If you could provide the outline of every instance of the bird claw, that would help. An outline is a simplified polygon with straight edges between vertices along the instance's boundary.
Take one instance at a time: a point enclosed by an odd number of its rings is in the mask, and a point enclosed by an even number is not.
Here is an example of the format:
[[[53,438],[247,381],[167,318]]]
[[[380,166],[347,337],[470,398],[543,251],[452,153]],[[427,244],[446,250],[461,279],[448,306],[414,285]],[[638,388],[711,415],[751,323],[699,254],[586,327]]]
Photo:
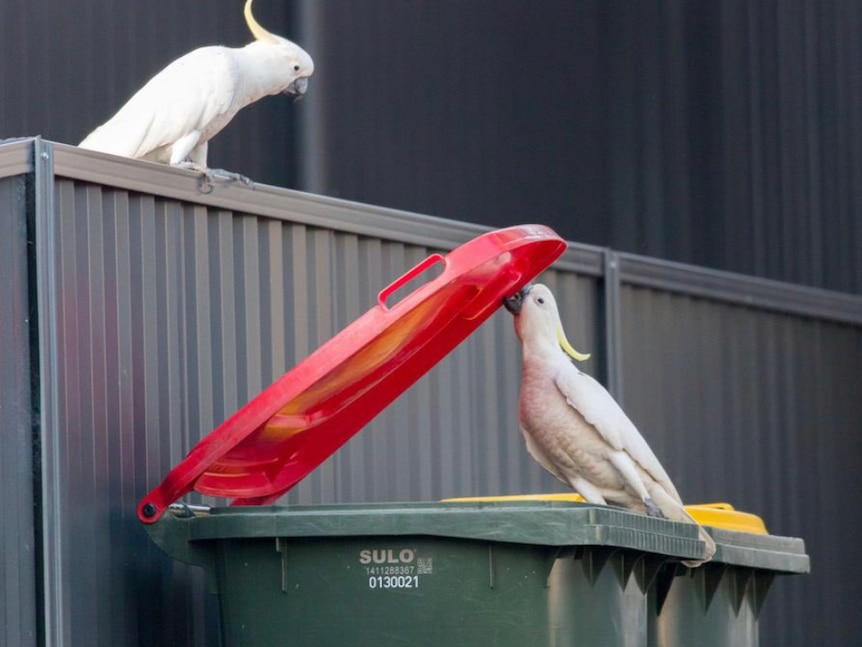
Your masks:
[[[254,186],[254,182],[248,177],[238,173],[232,172],[222,169],[211,169],[192,162],[186,161],[175,165],[175,166],[199,173],[197,184],[200,193],[206,195],[213,193],[216,185],[224,185],[237,182],[242,185],[250,188]]]
[[[647,516],[666,519],[666,516],[654,502],[651,498],[648,498],[644,500],[645,507]]]
[[[248,188],[254,187],[254,182],[249,178],[241,174],[220,169],[204,169],[198,180],[198,188],[201,193],[206,195],[211,194],[214,190],[216,185],[224,185],[237,182]]]
[[[211,182],[222,184],[227,184],[237,182],[247,187],[252,187],[254,183],[250,178],[241,174],[224,170],[225,169],[208,169],[208,176]]]

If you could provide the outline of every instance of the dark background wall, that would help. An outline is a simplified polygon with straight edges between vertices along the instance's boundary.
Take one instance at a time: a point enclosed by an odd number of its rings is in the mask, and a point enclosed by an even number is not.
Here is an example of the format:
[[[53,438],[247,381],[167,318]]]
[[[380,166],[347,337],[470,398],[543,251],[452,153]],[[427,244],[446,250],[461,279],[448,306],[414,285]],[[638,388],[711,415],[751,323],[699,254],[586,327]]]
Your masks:
[[[857,210],[862,201],[862,67],[862,5],[852,0],[761,2],[691,0],[629,2],[597,0],[433,0],[313,0],[289,2],[258,0],[257,15],[263,24],[298,41],[311,52],[318,66],[307,98],[296,105],[281,97],[266,99],[242,112],[211,146],[210,164],[238,170],[257,180],[370,203],[493,225],[542,220],[570,239],[670,259],[851,292],[862,291],[862,225]],[[71,3],[4,0],[0,34],[0,136],[36,134],[73,144],[106,119],[151,75],[181,54],[203,44],[241,45],[248,41],[239,2],[77,0]]]

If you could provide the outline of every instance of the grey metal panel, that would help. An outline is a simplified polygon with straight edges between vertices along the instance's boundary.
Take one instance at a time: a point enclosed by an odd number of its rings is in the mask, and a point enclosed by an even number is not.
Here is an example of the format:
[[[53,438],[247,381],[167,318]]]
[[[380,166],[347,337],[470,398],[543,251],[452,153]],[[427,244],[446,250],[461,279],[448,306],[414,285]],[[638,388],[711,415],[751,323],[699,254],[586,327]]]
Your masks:
[[[3,501],[0,522],[0,645],[34,647],[38,644],[37,605],[37,564],[38,548],[34,512],[34,457],[33,429],[35,424],[31,390],[31,359],[30,336],[32,311],[29,297],[28,206],[32,200],[24,174],[16,177],[0,177],[0,305],[0,431],[0,497]]]
[[[33,149],[32,139],[28,138],[19,140],[11,139],[0,139],[0,178],[2,178],[24,174],[32,171],[33,167],[33,163],[32,159]]]
[[[862,630],[862,623],[844,602],[862,596],[862,565],[851,556],[858,554],[856,531],[846,517],[846,505],[855,496],[862,452],[860,426],[862,331],[859,327],[640,287],[624,286],[622,296],[622,351],[627,411],[648,439],[687,502],[728,500],[739,508],[763,516],[773,533],[804,537],[813,564],[811,576],[780,583],[767,603],[761,645],[841,644],[844,637]]]
[[[63,177],[87,172],[87,155],[51,148],[57,159],[52,211],[45,224],[52,228],[53,248],[45,266],[56,286],[43,298],[54,303],[54,318],[45,334],[55,336],[55,376],[53,429],[45,434],[55,461],[48,464],[54,489],[46,494],[53,517],[46,542],[53,549],[50,592],[56,644],[75,644],[85,636],[126,644],[214,643],[218,623],[200,605],[203,584],[183,567],[171,564],[147,545],[134,517],[136,502],[180,461],[192,445],[273,380],[377,302],[376,295],[386,285],[433,252],[444,251],[485,230],[265,188],[219,202],[192,189],[179,201],[179,190],[140,192]],[[524,453],[513,406],[517,392],[518,347],[509,314],[502,312],[392,405],[343,449],[290,492],[287,501],[310,502],[402,500],[558,488]],[[560,294],[561,307],[575,323],[572,340],[589,348],[595,341],[595,277],[556,268],[545,276]],[[574,249],[560,267],[584,264],[591,272],[599,251]],[[141,624],[139,617],[161,618],[161,623]],[[132,179],[140,189],[148,169]],[[330,228],[305,224],[322,218]],[[428,245],[401,242],[427,237]],[[224,207],[242,203],[242,211]]]
[[[452,248],[485,228],[267,187],[219,187],[211,196],[198,193],[194,177],[169,168],[115,160],[36,140],[35,151],[42,408],[46,643],[71,646],[83,641],[129,644],[217,644],[214,602],[196,571],[173,563],[145,540],[134,517],[135,504],[197,441],[261,388],[375,303],[377,291],[428,254]],[[770,595],[762,644],[816,644],[815,637],[857,629],[849,601],[859,594],[857,565],[839,563],[840,552],[825,558],[823,546],[858,532],[858,522],[840,511],[831,491],[853,492],[858,439],[835,429],[857,429],[860,409],[853,375],[859,359],[859,327],[853,313],[860,299],[771,285],[747,308],[735,289],[746,289],[746,279],[679,267],[626,256],[620,268],[617,351],[626,404],[688,499],[724,498],[764,516],[775,532],[801,535],[811,542],[817,586],[781,582]],[[527,457],[514,419],[520,353],[509,314],[501,311],[285,499],[302,502],[399,500],[562,489]],[[604,376],[608,301],[606,262],[619,254],[574,245],[543,278],[557,293],[570,337],[578,349],[595,353],[586,370]],[[716,448],[695,441],[692,429],[707,429]],[[798,506],[775,489],[791,483]],[[827,580],[847,595],[837,600],[825,590]],[[774,625],[789,613],[795,614],[789,628]],[[817,609],[817,621],[804,619],[803,608]],[[728,468],[727,456],[746,468]],[[758,444],[745,444],[756,431]]]
[[[197,173],[180,171],[163,165],[115,157],[52,142],[56,176],[109,185],[137,192],[151,193],[243,213],[248,205],[258,214],[361,235],[422,245],[435,245],[442,249],[451,248],[485,231],[491,227],[391,209],[288,190],[257,183],[252,189],[236,184],[216,184],[211,193],[201,192]],[[556,265],[578,272],[598,276],[602,271],[602,250],[588,245],[572,245]],[[516,224],[536,221],[528,214]]]
[[[664,291],[674,292],[769,310],[790,313],[858,325],[862,323],[862,305],[858,296],[753,277],[625,254],[613,254],[619,264],[620,280],[628,284],[655,288]]]

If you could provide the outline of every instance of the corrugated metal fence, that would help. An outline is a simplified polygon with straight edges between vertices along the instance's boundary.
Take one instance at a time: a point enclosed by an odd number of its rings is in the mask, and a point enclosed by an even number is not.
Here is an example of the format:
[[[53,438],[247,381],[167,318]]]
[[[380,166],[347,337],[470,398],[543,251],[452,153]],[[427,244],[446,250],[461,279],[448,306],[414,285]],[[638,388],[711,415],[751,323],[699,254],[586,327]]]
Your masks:
[[[480,227],[271,188],[225,185],[203,195],[193,174],[153,165],[113,159],[36,139],[0,146],[0,219],[12,235],[0,242],[1,295],[0,346],[0,483],[7,517],[21,522],[0,532],[0,608],[5,644],[37,644],[36,632],[44,632],[44,644],[214,645],[218,642],[213,600],[198,573],[175,563],[151,546],[135,518],[135,504],[199,439],[288,368],[374,304],[379,290],[431,253],[450,249],[484,231]],[[862,387],[856,377],[862,354],[862,299],[571,245],[565,256],[542,278],[556,291],[572,342],[595,353],[587,368],[612,385],[689,501],[723,499],[765,517],[773,532],[806,538],[815,573],[778,584],[766,609],[763,644],[798,645],[816,643],[861,629],[850,607],[862,592],[862,568],[851,560],[860,523],[839,509],[859,466]],[[526,456],[515,420],[520,358],[510,316],[501,311],[286,497],[287,502],[366,502],[556,490],[560,487]],[[11,406],[29,400],[30,339],[38,349],[38,378],[30,407]],[[29,474],[34,433],[40,444],[35,496]]]

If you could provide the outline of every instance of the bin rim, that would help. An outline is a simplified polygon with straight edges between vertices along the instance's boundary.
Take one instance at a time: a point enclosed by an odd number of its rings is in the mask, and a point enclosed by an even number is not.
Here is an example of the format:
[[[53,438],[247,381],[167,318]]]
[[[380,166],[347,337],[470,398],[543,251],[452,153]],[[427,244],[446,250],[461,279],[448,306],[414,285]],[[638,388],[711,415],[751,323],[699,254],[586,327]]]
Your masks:
[[[754,534],[768,535],[769,533],[762,518],[754,514],[736,510],[733,505],[724,502],[715,503],[689,504],[684,506],[687,512],[701,525]],[[448,502],[505,502],[528,501],[560,501],[585,502],[584,498],[579,494],[572,492],[565,493],[549,493],[447,498],[441,501]]]
[[[701,555],[703,546],[695,525],[651,517],[612,506],[604,506],[568,500],[511,500],[498,501],[443,501],[254,506],[224,506],[188,514],[183,506],[179,517],[167,513],[156,523],[147,525],[146,530],[162,549],[181,561],[189,561],[188,553],[202,554],[201,547],[223,541],[268,540],[280,541],[333,540],[356,538],[395,540],[400,537],[434,537],[460,540],[549,546],[561,549],[592,547],[611,552],[621,550],[662,561],[680,562]],[[759,569],[779,573],[805,573],[811,570],[803,539],[707,528],[717,543],[717,552],[710,564],[723,568],[731,566]]]
[[[146,524],[147,531],[166,552],[183,561],[182,550],[165,546],[166,537],[175,537],[169,542],[200,546],[211,542],[255,539],[314,540],[345,538],[435,537],[448,539],[543,546],[559,548],[584,547],[603,547],[610,551],[623,550],[656,555],[660,561],[693,559],[703,554],[703,546],[695,525],[654,518],[619,508],[567,501],[432,502],[250,506],[224,506],[193,514],[164,514],[155,524]]]

